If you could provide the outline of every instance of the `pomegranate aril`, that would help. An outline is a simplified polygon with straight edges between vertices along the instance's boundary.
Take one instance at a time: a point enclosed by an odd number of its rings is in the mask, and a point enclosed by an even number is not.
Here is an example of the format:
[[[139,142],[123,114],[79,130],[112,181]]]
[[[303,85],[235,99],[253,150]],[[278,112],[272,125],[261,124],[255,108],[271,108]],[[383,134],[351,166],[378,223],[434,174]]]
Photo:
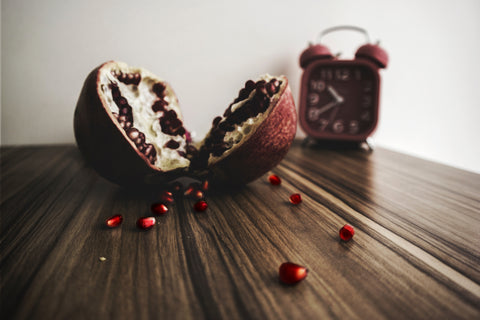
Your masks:
[[[195,211],[199,212],[203,212],[204,211],[208,208],[208,204],[203,200],[199,200],[201,201],[196,202],[194,206]]]
[[[222,117],[218,116],[212,121],[212,126],[215,127],[217,127],[220,122],[222,119]]]
[[[217,126],[222,130],[228,132],[234,131],[235,129],[235,127],[233,125],[226,122],[222,122]]]
[[[203,181],[201,186],[202,190],[206,192],[207,190],[208,192],[209,186],[209,182],[210,181],[207,180]]]
[[[153,85],[152,90],[158,97],[163,98],[165,95],[164,90],[165,92],[166,87],[165,85],[159,82]]]
[[[152,213],[158,214],[159,215],[163,215],[167,213],[168,212],[168,208],[165,204],[161,203],[155,203],[151,205],[151,209]]]
[[[300,194],[296,193],[297,194],[293,194],[289,197],[289,201],[293,204],[296,205],[302,202],[302,198]]]
[[[184,128],[183,129],[183,124],[181,120],[177,118],[177,114],[173,110],[169,110],[171,111],[166,112],[164,116],[160,118],[161,131],[166,134],[174,136],[175,135],[184,135],[186,132]]]
[[[130,129],[132,126],[133,125],[131,121],[126,121],[123,127],[126,131],[127,130]]]
[[[152,110],[155,112],[164,111],[166,106],[167,106],[167,102],[163,100],[156,100],[152,106]]]
[[[120,96],[117,100],[116,98],[116,103],[123,106],[126,105],[127,105],[127,99],[123,97]]]
[[[184,194],[185,196],[194,197],[195,192],[199,190],[200,190],[201,186],[198,182],[193,182],[189,184],[185,190]]]
[[[343,241],[347,241],[351,240],[354,234],[354,229],[351,225],[347,224],[340,229],[339,234],[340,237]]]
[[[291,285],[297,283],[306,278],[306,277],[308,273],[308,269],[305,267],[294,263],[288,262],[282,263],[279,269],[279,279],[282,283]]]
[[[254,89],[255,89],[255,82],[253,80],[249,80],[247,81],[246,81],[245,85],[245,89],[250,92]]]
[[[144,230],[148,230],[154,227],[156,220],[154,217],[142,217],[137,220],[137,227]]]
[[[276,88],[274,83],[271,82],[266,85],[266,89],[269,96],[273,96],[276,92]]]
[[[273,93],[277,93],[280,87],[281,83],[280,81],[276,79],[273,79],[268,83],[273,84],[274,88],[275,88],[275,92]]]
[[[123,217],[120,215],[114,215],[106,220],[106,226],[110,228],[114,228],[120,226],[123,220]]]
[[[138,85],[140,83],[141,79],[141,78],[140,74],[136,73],[134,75],[133,84]]]
[[[160,193],[160,200],[165,204],[170,204],[174,202],[174,198],[172,193],[168,191],[165,190]]]
[[[270,184],[275,185],[280,185],[281,183],[281,178],[278,176],[274,174],[273,174],[269,176],[268,179],[270,183]]]
[[[260,93],[265,96],[269,93],[267,91],[266,84],[264,83],[257,85],[256,89],[258,94],[260,94]]]
[[[179,148],[180,144],[180,143],[176,141],[171,139],[172,140],[170,140],[164,145],[166,148],[175,149]]]
[[[139,131],[135,128],[132,128],[128,129],[126,133],[127,133],[128,137],[133,141],[135,141],[139,136]]]
[[[192,197],[197,200],[203,199],[204,198],[204,194],[201,190],[197,190],[193,193]]]
[[[151,144],[145,144],[146,147],[145,148],[144,152],[145,156],[150,157],[152,155],[156,155],[156,152],[153,145]]]

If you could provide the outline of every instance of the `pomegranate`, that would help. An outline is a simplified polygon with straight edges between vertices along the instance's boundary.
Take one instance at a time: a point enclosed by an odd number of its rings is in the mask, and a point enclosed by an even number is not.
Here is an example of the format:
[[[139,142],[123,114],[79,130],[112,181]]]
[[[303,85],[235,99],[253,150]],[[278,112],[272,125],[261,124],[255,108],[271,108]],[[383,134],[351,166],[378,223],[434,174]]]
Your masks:
[[[223,114],[213,120],[211,128],[204,139],[196,144],[191,141],[189,132],[185,129],[177,97],[169,84],[143,68],[131,67],[122,62],[110,61],[94,69],[86,79],[78,100],[74,117],[74,129],[78,147],[95,170],[105,178],[120,185],[145,184],[162,184],[182,176],[190,176],[203,180],[207,177],[212,184],[241,185],[252,181],[264,174],[280,162],[287,152],[296,133],[296,110],[287,79],[283,76],[277,77],[266,75],[255,81],[249,80]]]

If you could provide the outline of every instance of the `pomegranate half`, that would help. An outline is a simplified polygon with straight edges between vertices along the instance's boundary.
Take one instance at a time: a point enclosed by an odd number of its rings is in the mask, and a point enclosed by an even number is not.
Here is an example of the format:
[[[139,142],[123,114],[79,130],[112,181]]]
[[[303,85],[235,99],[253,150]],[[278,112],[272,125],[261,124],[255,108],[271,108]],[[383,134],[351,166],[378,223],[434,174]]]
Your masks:
[[[78,100],[74,117],[74,128],[77,144],[87,161],[103,177],[120,185],[161,184],[183,176],[189,176],[201,179],[208,178],[212,185],[218,184],[239,185],[253,181],[277,165],[286,154],[296,133],[296,110],[286,76],[274,77],[266,75],[256,81],[248,80],[223,115],[213,120],[211,129],[200,143],[193,143],[183,123],[183,119],[177,98],[171,86],[145,69],[132,67],[122,62],[110,61],[94,69],[86,79]]]

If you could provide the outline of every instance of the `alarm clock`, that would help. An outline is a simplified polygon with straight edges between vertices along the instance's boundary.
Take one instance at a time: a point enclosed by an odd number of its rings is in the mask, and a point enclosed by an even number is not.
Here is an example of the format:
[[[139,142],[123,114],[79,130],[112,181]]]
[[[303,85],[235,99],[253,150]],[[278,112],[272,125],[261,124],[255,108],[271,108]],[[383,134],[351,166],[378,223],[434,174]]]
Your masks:
[[[379,114],[380,79],[379,70],[386,67],[388,63],[388,55],[379,45],[370,43],[368,33],[362,28],[351,26],[339,26],[327,29],[320,33],[316,44],[312,44],[300,55],[300,66],[304,70],[302,74],[299,107],[299,123],[307,136],[316,140],[325,140],[349,142],[362,142],[372,135],[378,123]],[[351,30],[363,33],[367,43],[359,47],[355,54],[355,58],[350,60],[343,60],[333,55],[327,47],[321,43],[321,39],[325,34],[341,30]]]

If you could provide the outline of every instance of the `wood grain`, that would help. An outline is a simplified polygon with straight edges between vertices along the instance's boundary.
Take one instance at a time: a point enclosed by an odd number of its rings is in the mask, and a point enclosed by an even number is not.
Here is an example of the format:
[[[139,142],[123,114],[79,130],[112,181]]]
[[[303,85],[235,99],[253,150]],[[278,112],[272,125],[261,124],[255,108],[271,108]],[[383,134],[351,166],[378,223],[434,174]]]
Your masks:
[[[265,176],[240,190],[209,193],[207,197],[209,208],[203,213],[193,212],[193,199],[179,198],[151,231],[140,231],[134,226],[138,217],[150,215],[149,207],[158,197],[158,190],[143,191],[122,189],[102,179],[86,165],[75,146],[5,147],[1,149],[1,219],[0,223],[1,319],[316,319],[339,318],[375,319],[479,319],[480,312],[480,175],[422,160],[383,149],[368,153],[358,150],[336,150],[314,147],[302,147],[297,141],[284,161],[272,171],[284,180],[280,186],[271,186]],[[285,286],[278,282],[278,268],[285,260],[308,266],[309,276],[296,286]],[[338,231],[346,222],[356,227],[353,240],[346,243],[339,240]],[[116,229],[105,229],[104,220],[116,213],[124,216],[123,225]],[[290,194],[299,192],[304,201],[296,207],[287,202]]]

